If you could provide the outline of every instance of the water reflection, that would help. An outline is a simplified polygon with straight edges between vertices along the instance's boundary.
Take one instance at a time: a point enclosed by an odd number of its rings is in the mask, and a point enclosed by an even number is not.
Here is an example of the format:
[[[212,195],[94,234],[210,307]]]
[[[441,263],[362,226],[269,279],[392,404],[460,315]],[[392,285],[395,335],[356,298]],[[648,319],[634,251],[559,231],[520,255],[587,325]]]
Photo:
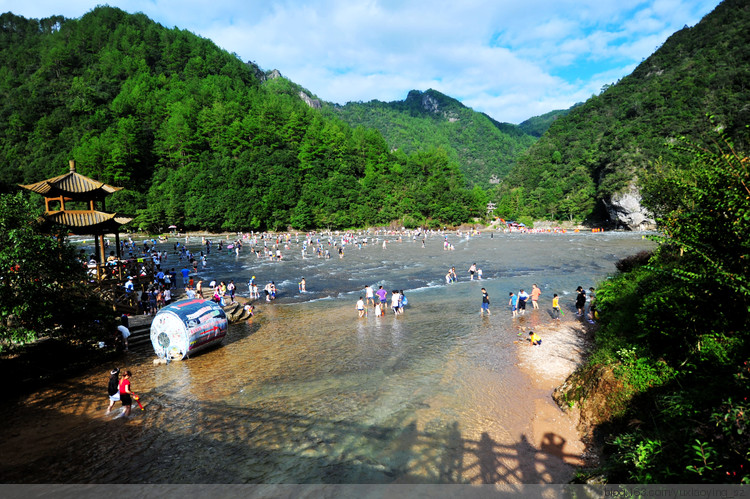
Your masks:
[[[86,428],[79,434],[75,445],[59,445],[42,458],[10,463],[3,457],[3,481],[46,482],[92,482],[123,481],[149,483],[448,483],[549,483],[556,478],[554,461],[565,456],[565,441],[553,434],[545,436],[546,447],[539,449],[530,444],[524,434],[516,443],[504,444],[483,431],[477,440],[462,434],[458,421],[421,429],[416,420],[405,420],[386,425],[356,423],[345,418],[329,418],[271,409],[258,405],[245,405],[168,397],[158,394],[170,391],[166,385],[142,395],[150,401],[144,414],[128,422],[112,422],[90,417],[90,400],[99,393],[77,398],[77,403],[67,406],[68,420],[65,424]],[[57,402],[38,400],[26,415],[40,421],[60,418],[48,412],[59,409]],[[68,384],[67,393],[85,394],[91,389],[84,384]]]

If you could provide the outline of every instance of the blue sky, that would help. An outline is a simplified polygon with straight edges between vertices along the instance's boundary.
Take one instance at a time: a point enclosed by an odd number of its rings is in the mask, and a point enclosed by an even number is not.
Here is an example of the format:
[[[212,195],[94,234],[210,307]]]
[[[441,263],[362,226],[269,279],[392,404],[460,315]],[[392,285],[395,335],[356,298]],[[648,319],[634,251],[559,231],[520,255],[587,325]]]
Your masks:
[[[693,26],[718,5],[720,0],[379,0],[213,0],[124,0],[108,2],[130,13],[141,12],[166,27],[186,29],[211,40],[246,61],[253,61],[266,70],[275,69],[326,101],[343,104],[350,101],[403,100],[410,90],[436,89],[499,121],[515,123],[552,110],[567,108],[598,93],[603,85],[613,83],[625,76],[676,31],[686,25]],[[95,0],[0,0],[0,12],[10,11],[31,19],[59,15],[76,19],[103,2]]]

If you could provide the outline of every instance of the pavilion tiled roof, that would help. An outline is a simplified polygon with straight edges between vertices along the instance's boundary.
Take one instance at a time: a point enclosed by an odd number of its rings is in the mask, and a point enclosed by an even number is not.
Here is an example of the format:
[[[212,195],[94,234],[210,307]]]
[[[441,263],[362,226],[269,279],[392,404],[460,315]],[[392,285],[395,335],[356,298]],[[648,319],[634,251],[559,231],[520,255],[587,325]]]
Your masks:
[[[132,218],[119,215],[115,213],[107,213],[91,210],[68,210],[64,211],[45,212],[44,219],[49,223],[64,225],[68,227],[74,233],[90,234],[92,230],[97,231],[115,231],[119,226],[131,222]]]
[[[117,214],[113,213],[106,213],[98,211],[86,210],[68,210],[64,211],[47,212],[45,215],[48,220],[55,223],[75,227],[82,227],[100,224],[111,221],[117,221]]]
[[[93,201],[102,200],[109,194],[119,191],[122,187],[114,187],[77,173],[75,169],[75,163],[71,160],[69,173],[32,184],[19,186],[39,194],[48,199],[48,210],[49,210],[49,199],[62,197],[66,200],[92,201],[91,208],[93,208]],[[120,226],[129,223],[133,219],[114,213],[107,213],[93,209],[87,210],[62,210],[46,211],[43,216],[44,224],[57,224],[67,226],[71,232],[84,234],[116,232]]]
[[[119,191],[123,187],[115,187],[92,179],[76,172],[75,167],[71,164],[71,169],[68,173],[32,184],[26,185],[21,185],[21,187],[30,190],[46,197],[57,197],[61,195],[69,197],[77,197],[84,194],[90,198],[99,195],[104,196]],[[101,191],[99,194],[95,191]]]

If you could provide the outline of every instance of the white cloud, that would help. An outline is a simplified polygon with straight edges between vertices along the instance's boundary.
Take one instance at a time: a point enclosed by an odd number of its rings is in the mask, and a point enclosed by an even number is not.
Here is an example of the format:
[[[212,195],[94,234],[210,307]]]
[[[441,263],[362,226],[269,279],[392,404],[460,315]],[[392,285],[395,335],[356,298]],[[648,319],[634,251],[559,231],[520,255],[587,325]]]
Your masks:
[[[435,88],[500,121],[519,122],[531,116],[572,105],[598,92],[602,85],[621,78],[683,24],[693,25],[718,4],[719,0],[530,0],[468,0],[460,2],[445,0],[277,0],[269,2],[262,0],[122,0],[109,3],[129,12],[142,12],[165,26],[191,30],[246,60],[253,60],[265,69],[279,69],[283,74],[324,99],[335,102],[403,99],[410,89]],[[0,10],[37,18],[58,14],[78,18],[97,5],[99,0],[37,0],[30,2],[0,0]]]

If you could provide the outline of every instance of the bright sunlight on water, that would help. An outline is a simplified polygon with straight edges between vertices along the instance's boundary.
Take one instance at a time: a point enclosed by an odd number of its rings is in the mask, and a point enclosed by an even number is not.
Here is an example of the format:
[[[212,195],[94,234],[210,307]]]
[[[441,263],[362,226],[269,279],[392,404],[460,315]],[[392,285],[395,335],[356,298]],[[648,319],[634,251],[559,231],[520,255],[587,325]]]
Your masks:
[[[247,296],[247,280],[254,275],[260,288],[272,279],[279,288],[279,298],[270,304],[256,300],[258,314],[250,321],[231,325],[223,345],[181,362],[155,366],[150,346],[129,353],[117,363],[133,372],[133,387],[146,405],[128,420],[105,418],[108,366],[50,384],[47,388],[2,405],[0,477],[6,482],[296,483],[536,483],[568,479],[545,470],[545,463],[526,438],[534,398],[540,396],[517,366],[517,330],[550,322],[551,294],[559,293],[564,310],[572,312],[576,286],[592,287],[615,271],[615,261],[654,245],[637,233],[514,234],[448,235],[454,251],[444,251],[442,235],[398,241],[397,236],[379,236],[362,247],[347,244],[343,259],[331,248],[331,259],[316,258],[310,250],[302,259],[302,239],[292,239],[282,261],[260,260],[246,244],[239,255],[215,246],[197,277],[205,281],[234,279],[240,295]],[[366,317],[358,319],[355,304],[366,285],[403,290],[409,301],[404,314],[376,317],[371,306]],[[530,290],[534,282],[541,288],[540,309],[513,320],[507,305],[509,291]],[[482,286],[490,293],[492,316],[479,316]],[[483,280],[470,281],[468,269],[473,262],[483,270]],[[455,266],[459,282],[446,284],[444,276],[449,268]],[[165,266],[181,269],[179,258],[171,253]],[[200,237],[192,237],[188,247],[200,252]],[[308,292],[299,293],[298,283],[304,276]],[[172,249],[172,239],[159,248]]]

